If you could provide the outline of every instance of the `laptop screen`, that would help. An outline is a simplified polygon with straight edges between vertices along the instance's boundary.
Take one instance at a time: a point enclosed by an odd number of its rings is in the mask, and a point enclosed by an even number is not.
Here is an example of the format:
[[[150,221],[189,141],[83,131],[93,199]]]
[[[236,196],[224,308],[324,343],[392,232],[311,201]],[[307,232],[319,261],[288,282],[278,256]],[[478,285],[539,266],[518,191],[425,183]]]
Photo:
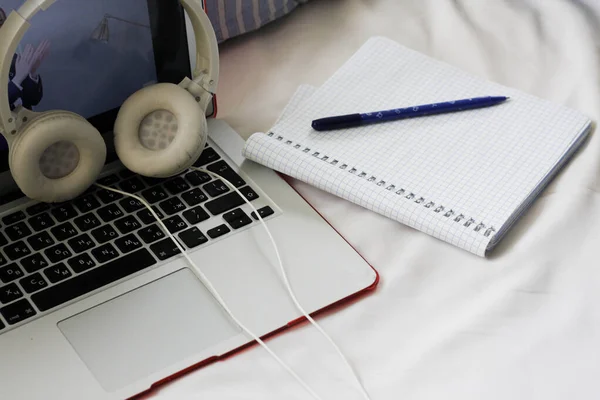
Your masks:
[[[56,109],[72,111],[85,117],[104,134],[109,150],[109,161],[113,160],[111,130],[119,107],[128,96],[144,86],[160,81],[178,82],[189,73],[189,56],[185,31],[184,12],[177,1],[153,0],[57,0],[50,8],[35,15],[12,60],[8,93],[11,107],[22,106],[37,112]],[[24,0],[0,0],[0,23],[4,22],[7,15],[24,3]],[[8,169],[8,151],[5,139],[0,135],[0,174]]]

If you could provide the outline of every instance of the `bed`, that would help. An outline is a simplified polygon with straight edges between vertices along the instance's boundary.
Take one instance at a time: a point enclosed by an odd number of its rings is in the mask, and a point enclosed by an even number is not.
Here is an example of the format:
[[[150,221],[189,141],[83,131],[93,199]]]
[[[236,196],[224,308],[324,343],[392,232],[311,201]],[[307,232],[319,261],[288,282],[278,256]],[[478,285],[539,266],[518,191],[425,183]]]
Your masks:
[[[481,258],[296,181],[290,181],[381,274],[381,283],[373,293],[317,320],[346,354],[373,399],[456,399],[465,400],[598,399],[600,392],[600,143],[595,131],[584,148],[542,195],[488,259]],[[495,81],[580,110],[596,121],[600,112],[600,2],[593,0],[362,0],[313,0],[296,8],[294,12],[254,32],[224,41],[221,45],[221,73],[218,115],[245,137],[270,127],[300,83],[319,85],[372,35],[384,35],[402,44]],[[256,346],[225,361],[194,371],[147,396],[152,399],[305,399],[309,397],[264,350]],[[309,325],[303,325],[268,341],[274,350],[325,399],[360,399],[347,370],[316,330]]]

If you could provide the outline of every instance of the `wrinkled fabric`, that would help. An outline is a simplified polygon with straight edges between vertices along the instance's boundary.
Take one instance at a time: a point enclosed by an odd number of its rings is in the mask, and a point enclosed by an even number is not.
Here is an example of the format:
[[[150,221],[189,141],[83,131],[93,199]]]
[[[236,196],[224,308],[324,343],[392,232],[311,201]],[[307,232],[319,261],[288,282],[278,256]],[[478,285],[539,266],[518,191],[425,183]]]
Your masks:
[[[382,280],[374,293],[317,319],[340,346],[359,375],[372,399],[517,400],[600,399],[600,264],[600,143],[595,130],[587,144],[534,204],[487,260],[483,259],[301,183],[290,181],[379,272]],[[531,0],[320,0],[311,2],[266,29],[229,42],[222,47],[218,114],[243,136],[269,129],[299,84],[320,85],[372,35],[382,35],[414,49],[487,78],[582,111],[596,121],[600,112],[599,76],[600,0]],[[229,359],[194,372],[148,396],[153,399],[310,399],[307,393],[259,346]],[[315,328],[305,324],[267,342],[324,399],[361,399],[350,374]]]

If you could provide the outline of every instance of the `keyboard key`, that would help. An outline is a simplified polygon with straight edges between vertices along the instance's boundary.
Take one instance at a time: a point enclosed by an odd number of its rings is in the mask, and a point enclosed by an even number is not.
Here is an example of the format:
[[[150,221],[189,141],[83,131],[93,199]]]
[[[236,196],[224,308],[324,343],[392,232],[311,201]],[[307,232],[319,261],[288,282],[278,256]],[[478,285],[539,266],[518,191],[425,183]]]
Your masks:
[[[3,246],[7,244],[8,242],[8,241],[2,233],[0,233],[0,246]]]
[[[77,235],[78,232],[76,230],[70,222],[65,223],[55,227],[51,228],[51,232],[58,241],[64,241],[72,237]]]
[[[31,235],[31,231],[24,222],[20,222],[5,228],[5,232],[8,237],[13,241],[19,240]]]
[[[194,225],[199,223],[210,218],[209,214],[200,206],[198,206],[188,210],[187,210],[182,214],[185,219],[191,224]]]
[[[69,240],[68,243],[72,250],[77,254],[93,248],[95,244],[88,234],[83,234]]]
[[[147,249],[142,248],[133,253],[129,254],[70,279],[32,295],[31,300],[41,311],[45,311],[62,304],[133,274],[156,264],[156,260]]]
[[[33,316],[36,315],[36,312],[29,302],[25,299],[23,299],[4,307],[0,309],[0,312],[8,323],[8,324],[13,325]]]
[[[168,196],[164,190],[159,187],[149,189],[145,190],[141,193],[144,199],[150,203],[152,204],[166,199]]]
[[[34,274],[26,277],[20,280],[19,282],[21,286],[25,291],[25,292],[29,294],[35,292],[44,288],[49,285],[39,272]]]
[[[131,177],[136,175],[137,174],[127,169],[126,169],[119,171],[119,176],[123,179],[127,179]]]
[[[165,181],[167,178],[146,177],[145,177],[142,177],[143,181],[148,185],[146,186],[153,186],[161,183]]]
[[[162,240],[151,245],[150,248],[159,259],[160,260],[165,260],[181,252],[171,238],[167,238]]]
[[[52,283],[56,283],[66,279],[72,275],[72,274],[64,263],[60,263],[55,265],[44,270],[43,272],[47,279]]]
[[[187,228],[187,225],[180,216],[174,215],[176,216],[169,217],[163,220],[163,222],[169,231],[170,232],[174,234],[175,233]]]
[[[136,232],[144,242],[148,244],[160,239],[162,239],[165,235],[157,224],[154,224],[147,227],[141,229]]]
[[[223,178],[227,180],[231,183],[238,188],[246,184],[246,183],[228,164],[222,160],[215,163],[208,165],[206,169],[219,175]]]
[[[38,214],[49,209],[50,208],[50,204],[46,203],[39,203],[34,205],[27,208],[26,211],[28,215],[32,216]]]
[[[58,222],[63,222],[67,220],[75,217],[78,215],[76,210],[70,205],[68,204],[64,204],[66,205],[59,206],[55,208],[51,211],[52,215],[56,218]]]
[[[202,152],[200,156],[193,165],[197,167],[200,167],[204,165],[220,159],[220,156],[216,153],[214,149],[207,147]]]
[[[98,216],[105,222],[110,222],[123,216],[124,215],[123,211],[119,208],[117,204],[111,204],[98,210],[97,211]]]
[[[163,186],[170,194],[175,195],[190,189],[190,186],[185,182],[183,178],[179,177],[172,179],[164,183]]]
[[[13,213],[6,216],[2,218],[2,222],[7,225],[9,225],[20,221],[26,218],[26,214],[22,211],[18,211],[18,212]]]
[[[238,208],[234,210],[223,214],[223,218],[229,223],[232,228],[237,229],[252,223],[252,219],[242,210]]]
[[[226,234],[226,233],[230,232],[230,229],[224,224],[219,226],[218,226],[207,231],[207,233],[210,237],[214,239]]]
[[[118,182],[120,180],[118,176],[116,174],[112,174],[105,177],[98,179],[97,182],[98,183],[105,186],[109,186],[114,184]]]
[[[134,198],[128,197],[119,202],[119,203],[126,213],[131,213],[140,209],[144,207],[144,205],[138,200]]]
[[[139,219],[146,225],[154,223],[158,222],[157,221],[153,214],[147,209],[147,208],[140,211],[136,214]],[[162,212],[156,207],[152,207],[153,210],[161,220],[165,217],[164,216]]]
[[[72,255],[70,251],[65,244],[61,243],[50,248],[45,250],[44,253],[48,259],[52,263],[57,263],[71,256]]]
[[[194,186],[198,186],[204,183],[208,182],[212,179],[211,176],[204,172],[198,171],[193,171],[185,175],[185,179],[192,185]]]
[[[72,268],[75,273],[80,273],[94,267],[96,264],[88,254],[84,253],[72,258],[67,261],[68,265]]]
[[[103,225],[103,226],[92,231],[91,232],[92,236],[101,244],[109,241],[119,236],[113,227],[109,225]]]
[[[268,206],[266,206],[257,210],[261,218],[263,218],[263,219],[270,215],[274,214],[274,212],[272,208]],[[252,212],[251,215],[254,219],[258,220],[257,216],[255,212]]]
[[[7,266],[0,268],[0,280],[4,283],[9,283],[24,276],[24,274],[20,267],[15,263],[14,263]]]
[[[7,262],[6,258],[1,254],[3,253],[0,253],[0,266],[2,266],[6,264]]]
[[[249,201],[253,201],[260,197],[259,196],[251,187],[247,186],[239,189],[239,190]]]
[[[146,187],[139,177],[133,177],[120,183],[119,186],[122,191],[129,193],[135,193],[145,188]]]
[[[13,261],[31,254],[30,250],[24,241],[18,241],[7,246],[3,248],[5,254],[9,259]]]
[[[115,240],[115,244],[120,251],[125,254],[134,250],[142,246],[141,242],[134,234],[130,234]]]
[[[118,257],[119,254],[117,250],[109,243],[92,250],[92,254],[96,259],[100,263],[104,263]]]
[[[177,213],[186,209],[185,205],[180,199],[176,197],[173,197],[160,203],[159,204],[160,208],[164,211],[166,215],[171,215]]]
[[[208,193],[211,197],[215,197],[228,192],[230,190],[227,185],[220,180],[217,180],[206,184],[202,187],[206,193]]]
[[[7,304],[22,297],[23,297],[23,293],[15,283],[10,284],[0,288],[0,302],[3,304]]]
[[[29,218],[28,221],[29,225],[37,232],[51,227],[55,225],[55,223],[51,216],[47,213],[45,213]]]
[[[202,191],[200,188],[196,188],[182,194],[181,196],[184,201],[190,206],[194,206],[199,204],[207,200],[208,198]]]
[[[82,231],[84,232],[97,227],[101,225],[100,221],[93,213],[89,213],[74,219],[75,225]]]
[[[20,262],[21,266],[29,273],[32,273],[49,266],[49,264],[46,260],[43,255],[39,253],[36,253],[32,255],[22,259]]]
[[[98,191],[100,189],[95,185],[91,185],[84,191],[82,195],[86,195],[94,193]]]
[[[100,202],[97,200],[93,194],[89,194],[82,197],[76,199],[72,202],[81,213],[85,213],[93,210],[101,206]]]
[[[217,215],[230,210],[241,205],[246,204],[242,197],[237,194],[236,192],[232,192],[221,197],[210,201],[204,205],[212,215]]]
[[[121,234],[126,234],[136,230],[142,227],[141,223],[133,215],[129,215],[114,222],[114,224],[117,228]]]
[[[193,248],[205,243],[209,240],[197,227],[193,227],[184,231],[179,234],[179,238],[183,241],[188,248]]]
[[[34,251],[38,251],[50,246],[54,244],[55,242],[47,232],[44,231],[32,236],[27,239],[27,241],[33,249]]]
[[[120,199],[124,197],[122,194],[111,191],[105,189],[101,189],[96,192],[96,194],[98,197],[104,204],[108,204],[112,202]]]

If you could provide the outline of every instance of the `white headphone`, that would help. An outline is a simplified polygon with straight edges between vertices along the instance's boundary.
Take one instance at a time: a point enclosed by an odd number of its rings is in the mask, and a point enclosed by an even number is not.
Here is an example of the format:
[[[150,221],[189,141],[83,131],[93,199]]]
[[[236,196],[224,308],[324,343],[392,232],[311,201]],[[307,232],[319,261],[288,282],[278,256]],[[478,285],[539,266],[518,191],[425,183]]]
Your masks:
[[[106,161],[106,147],[100,132],[83,117],[72,112],[56,110],[43,112],[33,112],[20,106],[11,112],[8,93],[8,79],[12,58],[19,43],[30,26],[30,20],[38,11],[47,9],[56,0],[28,0],[16,11],[12,11],[0,30],[0,131],[9,145],[9,165],[13,178],[23,193],[30,198],[45,202],[62,202],[78,196],[95,182]],[[191,21],[196,41],[196,65],[191,79],[186,77],[180,84],[159,83],[143,88],[133,94],[122,104],[114,125],[114,142],[117,155],[122,163],[130,170],[144,176],[155,177],[168,177],[178,174],[193,164],[203,151],[207,137],[206,111],[216,91],[219,69],[219,60],[217,42],[212,25],[199,0],[180,0]]]

